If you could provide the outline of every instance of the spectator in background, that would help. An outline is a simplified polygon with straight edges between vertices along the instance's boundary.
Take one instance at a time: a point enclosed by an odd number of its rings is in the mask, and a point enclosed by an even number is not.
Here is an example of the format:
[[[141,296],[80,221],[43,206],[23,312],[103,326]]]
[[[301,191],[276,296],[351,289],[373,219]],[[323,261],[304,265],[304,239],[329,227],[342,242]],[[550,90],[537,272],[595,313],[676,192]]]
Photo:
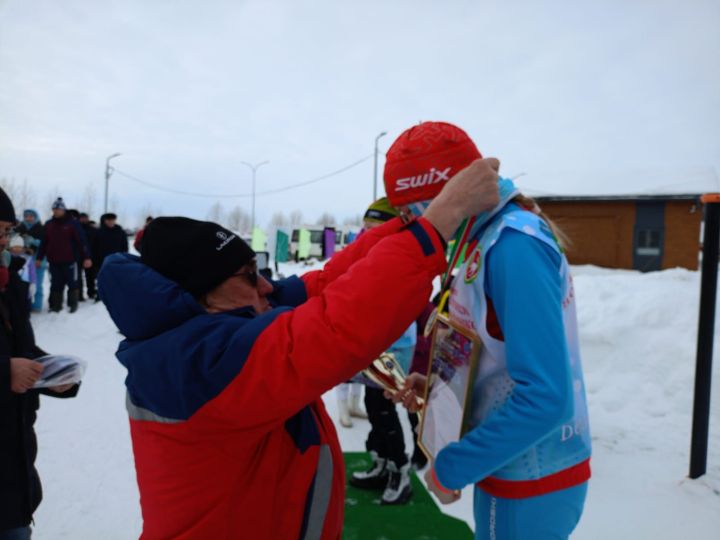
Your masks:
[[[20,234],[16,234],[10,239],[8,250],[11,256],[26,261],[18,273],[23,282],[28,284],[27,308],[31,311],[32,305],[32,301],[36,286],[37,272],[34,263],[34,259],[30,251],[26,246],[24,238]]]
[[[49,302],[50,311],[59,312],[62,308],[64,290],[68,287],[68,305],[71,312],[77,311],[79,295],[78,286],[78,270],[76,264],[77,258],[82,258],[84,268],[89,268],[92,264],[89,250],[79,227],[67,212],[63,199],[59,197],[52,205],[53,217],[45,226],[45,235],[37,255],[36,266],[39,268],[46,256],[49,264],[51,279],[51,286]]]
[[[28,286],[17,273],[27,263],[21,258],[11,257],[6,249],[11,228],[16,222],[13,206],[6,194],[0,188],[0,249],[2,253],[0,269],[0,441],[0,527],[0,540],[29,540],[31,535],[30,525],[35,511],[41,501],[42,493],[39,477],[34,465],[37,452],[37,443],[34,426],[41,393],[56,397],[72,397],[78,393],[78,384],[39,390],[31,388],[43,372],[42,364],[33,359],[46,354],[35,345],[28,309]]]
[[[79,222],[91,251],[91,258],[95,258],[93,251],[97,234],[97,228],[94,222],[90,220],[87,213],[80,213],[79,218]],[[96,282],[97,266],[93,265],[88,268],[84,268],[85,279],[87,291],[87,297],[91,299],[95,299],[97,294],[96,287]],[[83,292],[82,282],[80,288],[80,297],[82,300]]]
[[[133,246],[140,255],[142,252],[142,241],[145,231],[147,227],[153,220],[153,216],[147,216],[144,227],[139,230],[136,235],[134,241]]]
[[[25,209],[23,215],[23,221],[16,228],[16,232],[24,238],[26,247],[33,258],[33,265],[38,250],[44,235],[44,227],[36,210],[32,209]],[[44,261],[36,270],[36,286],[32,306],[32,310],[36,312],[42,311],[44,296],[43,286],[47,265]]]
[[[84,288],[83,279],[83,259],[82,254],[77,254],[76,267],[78,279],[78,301],[85,301],[83,292]],[[91,244],[89,240],[86,236],[80,222],[80,212],[75,209],[68,209],[67,212],[70,216],[74,225],[77,227],[80,233],[84,244],[91,248]],[[70,301],[70,293],[68,290],[68,304]]]
[[[101,216],[100,222],[100,226],[97,232],[92,250],[93,252],[95,266],[98,271],[102,266],[104,259],[111,254],[120,252],[124,253],[128,253],[128,244],[127,235],[122,227],[117,224],[117,216],[113,213],[107,213]]]

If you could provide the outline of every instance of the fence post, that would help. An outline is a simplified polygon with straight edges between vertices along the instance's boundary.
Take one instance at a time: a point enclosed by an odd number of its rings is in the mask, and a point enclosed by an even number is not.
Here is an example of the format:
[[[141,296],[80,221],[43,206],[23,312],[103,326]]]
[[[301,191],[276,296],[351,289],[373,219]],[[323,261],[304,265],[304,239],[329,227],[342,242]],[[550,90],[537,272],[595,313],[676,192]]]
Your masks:
[[[704,205],[704,219],[703,252],[701,272],[700,311],[699,316],[692,433],[689,478],[698,478],[706,473],[709,432],[709,423],[713,349],[717,288],[718,262],[718,254],[720,246],[720,194],[702,195],[701,200]]]

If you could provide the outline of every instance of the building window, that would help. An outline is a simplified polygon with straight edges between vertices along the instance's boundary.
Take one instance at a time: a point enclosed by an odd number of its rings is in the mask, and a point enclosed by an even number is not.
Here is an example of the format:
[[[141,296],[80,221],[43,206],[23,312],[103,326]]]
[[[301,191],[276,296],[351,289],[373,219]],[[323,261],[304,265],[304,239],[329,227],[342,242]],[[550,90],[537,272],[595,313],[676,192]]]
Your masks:
[[[661,256],[661,231],[658,229],[638,229],[638,235],[636,247],[636,254],[642,256]]]

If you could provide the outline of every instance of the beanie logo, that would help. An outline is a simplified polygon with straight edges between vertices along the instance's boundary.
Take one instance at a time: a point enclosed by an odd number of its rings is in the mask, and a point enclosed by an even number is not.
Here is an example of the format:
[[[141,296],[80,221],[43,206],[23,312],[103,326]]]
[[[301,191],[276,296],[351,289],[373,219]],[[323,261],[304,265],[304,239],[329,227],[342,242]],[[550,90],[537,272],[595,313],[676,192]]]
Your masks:
[[[216,235],[218,239],[222,240],[221,244],[216,247],[216,251],[220,251],[226,247],[230,242],[236,238],[236,235],[233,234],[229,236],[223,231],[217,231]]]
[[[440,182],[449,180],[449,174],[452,168],[453,167],[448,167],[442,171],[432,168],[429,172],[419,175],[398,179],[396,183],[396,192],[402,191],[413,188],[421,187],[427,185],[432,185]]]

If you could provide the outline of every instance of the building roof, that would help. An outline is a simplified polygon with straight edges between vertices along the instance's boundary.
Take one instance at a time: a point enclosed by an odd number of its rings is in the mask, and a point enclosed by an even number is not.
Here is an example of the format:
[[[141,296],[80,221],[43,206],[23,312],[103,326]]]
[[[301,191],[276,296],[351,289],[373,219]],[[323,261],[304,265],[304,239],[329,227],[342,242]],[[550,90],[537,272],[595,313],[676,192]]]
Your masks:
[[[642,171],[561,173],[546,175],[524,174],[517,177],[515,181],[521,191],[526,195],[545,200],[624,200],[695,199],[705,193],[720,193],[720,179],[713,168],[696,168],[682,171],[672,170],[648,170]]]

